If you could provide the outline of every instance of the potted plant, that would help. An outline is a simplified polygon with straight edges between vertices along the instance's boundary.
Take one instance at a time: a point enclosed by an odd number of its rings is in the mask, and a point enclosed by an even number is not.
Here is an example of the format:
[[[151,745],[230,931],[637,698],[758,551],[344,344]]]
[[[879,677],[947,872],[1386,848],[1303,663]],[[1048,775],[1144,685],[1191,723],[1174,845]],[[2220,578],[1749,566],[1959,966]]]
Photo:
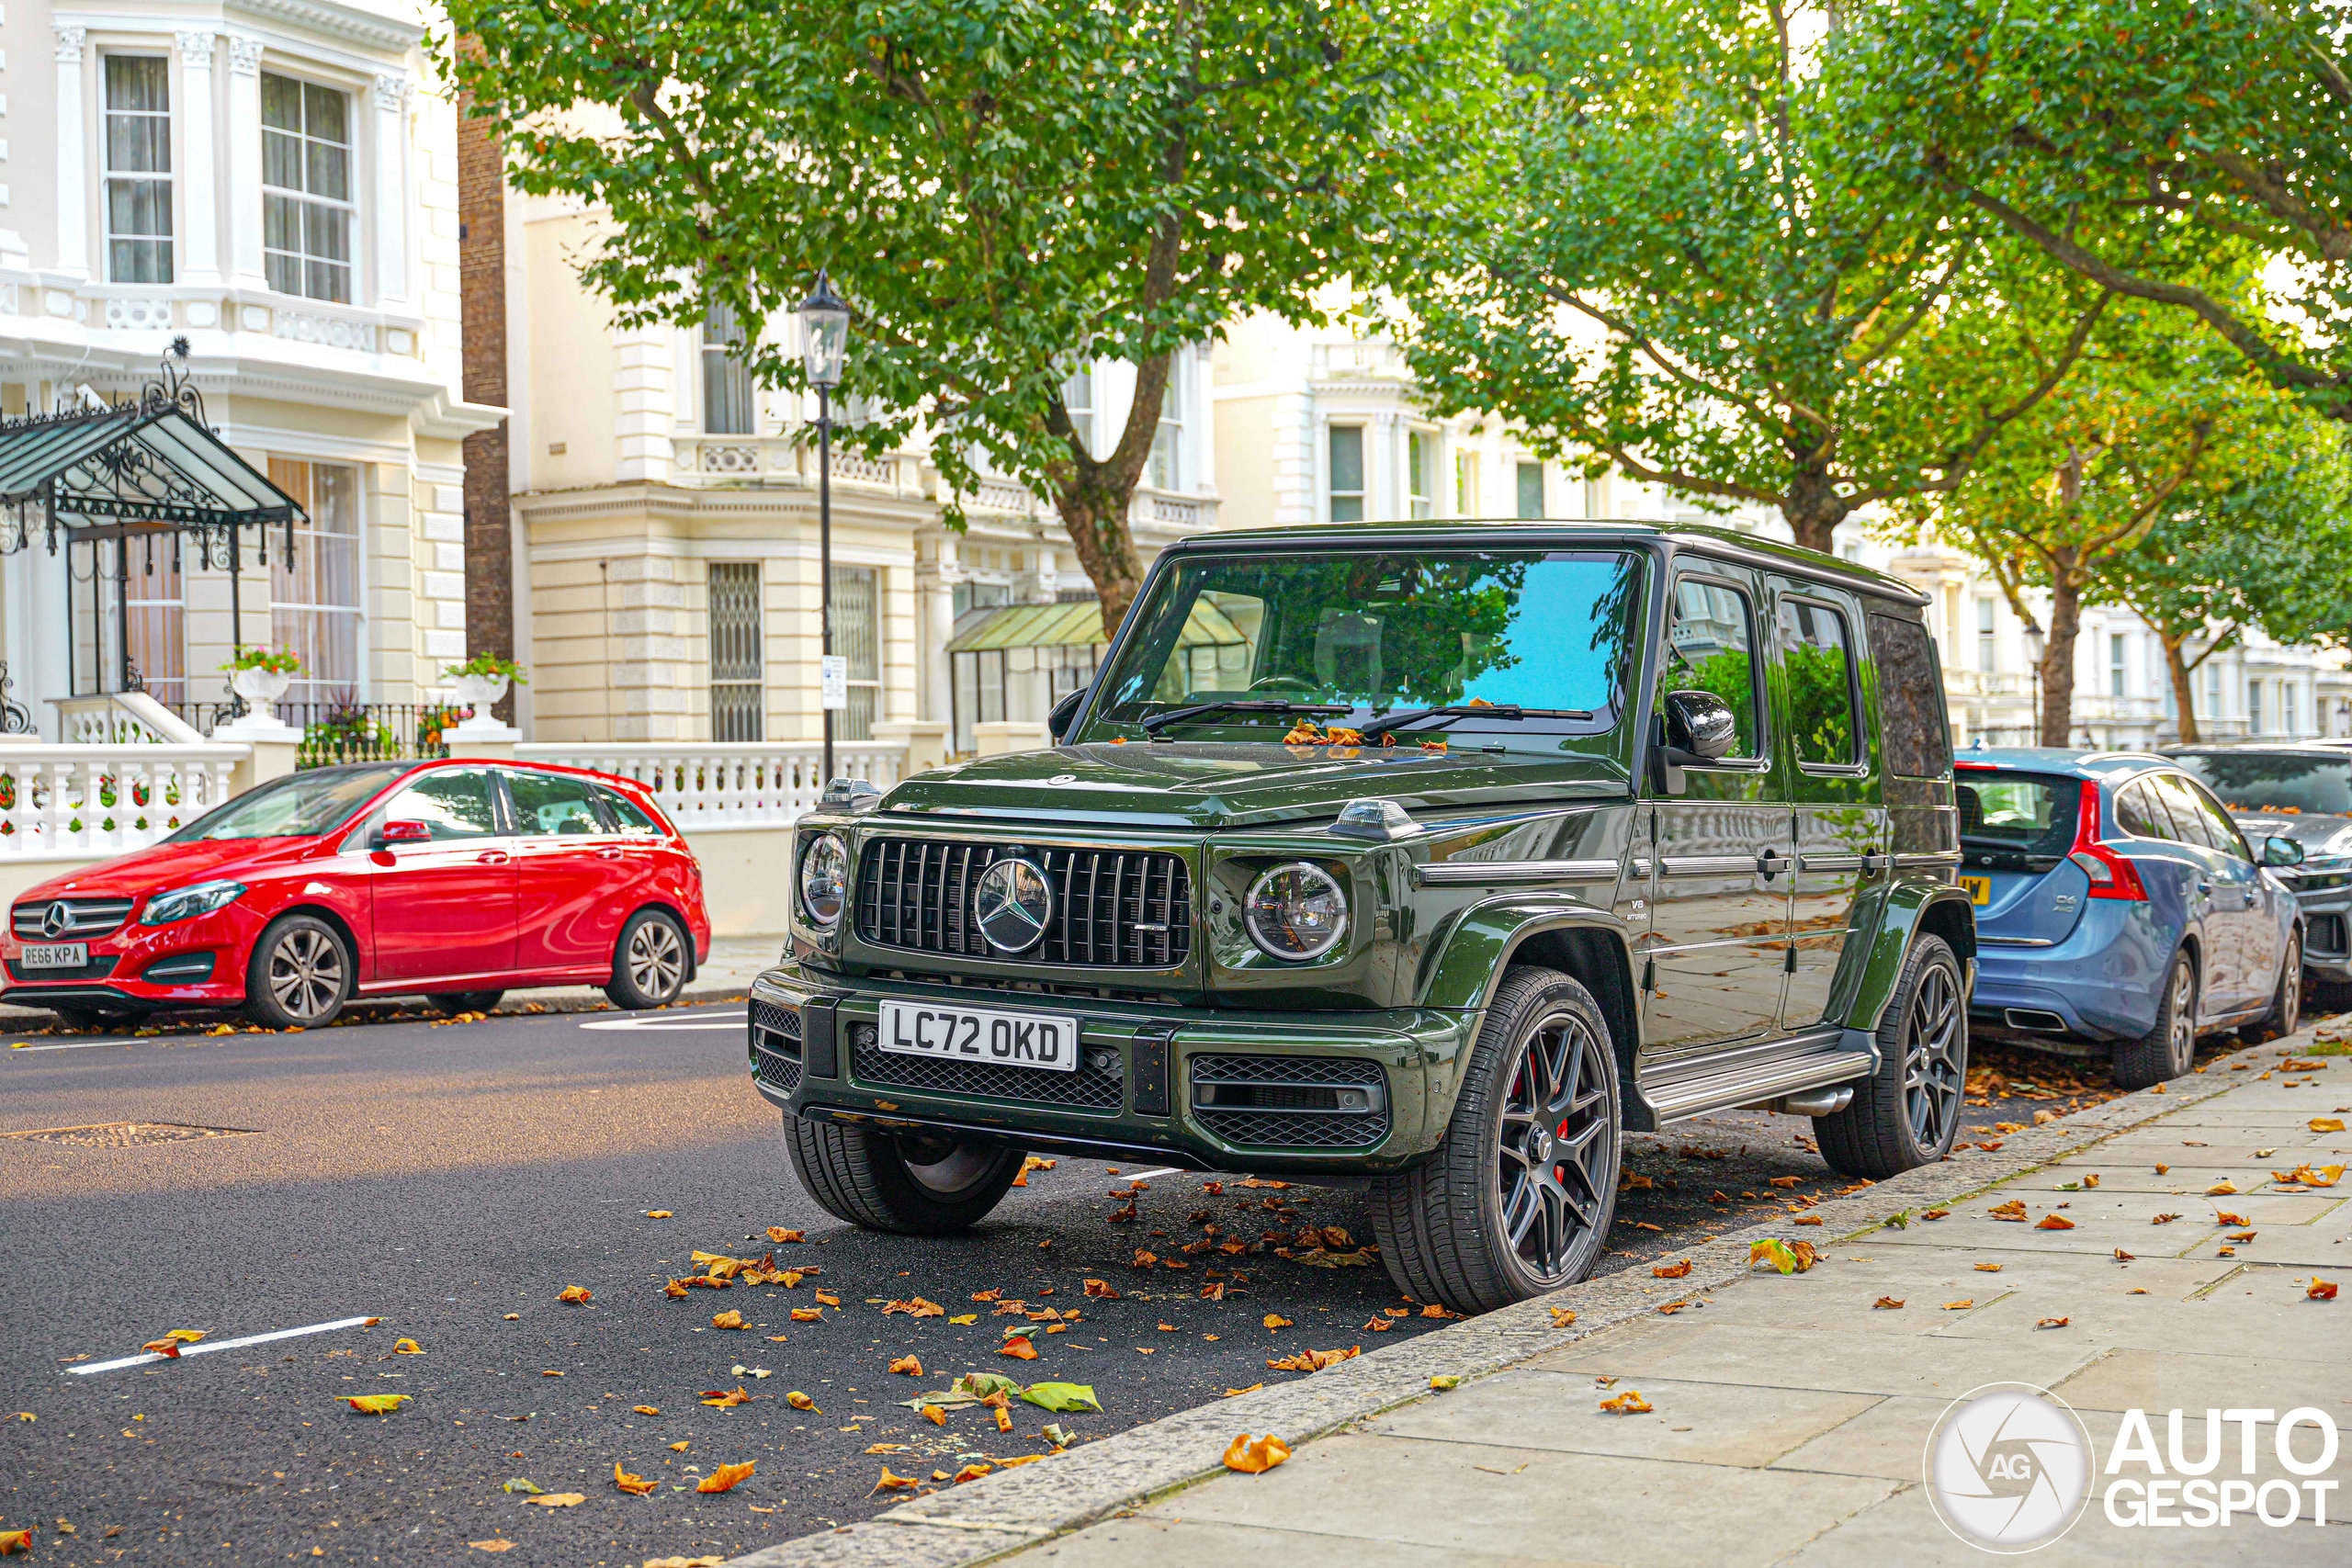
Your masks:
[[[231,687],[253,709],[266,713],[285,693],[301,664],[299,656],[290,649],[271,650],[259,648],[243,648],[220,668],[232,673]]]
[[[462,663],[446,667],[443,677],[450,681],[460,702],[470,706],[477,717],[486,717],[493,705],[505,694],[510,683],[527,684],[526,669],[513,660],[487,652],[478,652]]]

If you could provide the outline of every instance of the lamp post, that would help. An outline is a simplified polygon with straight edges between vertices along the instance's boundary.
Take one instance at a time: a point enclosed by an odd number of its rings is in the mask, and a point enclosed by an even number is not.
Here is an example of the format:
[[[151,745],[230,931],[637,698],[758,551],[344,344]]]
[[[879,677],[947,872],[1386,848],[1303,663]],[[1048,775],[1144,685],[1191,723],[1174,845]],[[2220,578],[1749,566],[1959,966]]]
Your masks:
[[[2029,721],[2030,744],[2041,745],[2041,665],[2045,651],[2045,637],[2041,628],[2029,625],[2024,631],[2025,647],[2031,673],[2031,704]]]
[[[851,309],[833,291],[821,268],[811,295],[797,308],[802,320],[804,367],[808,383],[817,390],[819,402],[818,429],[820,444],[820,697],[823,716],[822,777],[828,786],[833,778],[835,715],[832,688],[842,684],[845,671],[836,672],[831,610],[830,477],[830,396],[841,380]]]

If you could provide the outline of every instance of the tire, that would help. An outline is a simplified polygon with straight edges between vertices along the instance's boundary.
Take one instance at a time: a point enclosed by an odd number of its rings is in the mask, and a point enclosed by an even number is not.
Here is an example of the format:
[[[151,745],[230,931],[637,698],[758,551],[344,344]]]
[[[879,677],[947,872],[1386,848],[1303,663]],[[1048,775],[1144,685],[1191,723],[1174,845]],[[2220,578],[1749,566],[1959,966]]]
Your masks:
[[[1854,1096],[1845,1109],[1814,1119],[1818,1149],[1825,1162],[1839,1174],[1876,1181],[1941,1159],[1950,1152],[1958,1129],[1966,1078],[1968,1035],[1962,969],[1950,945],[1939,937],[1924,933],[1914,942],[1896,989],[1883,1015],[1876,1037],[1882,1064],[1877,1073],[1853,1085]]]
[[[2256,1024],[2242,1030],[2242,1036],[2250,1043],[2258,1043],[2292,1034],[2301,1024],[2302,988],[2302,937],[2301,931],[2291,931],[2268,1012]]]
[[[662,910],[644,910],[630,919],[623,930],[616,947],[613,977],[604,989],[615,1006],[635,1011],[663,1007],[675,1000],[683,991],[692,966],[692,949],[685,932],[675,918]]]
[[[895,1235],[942,1235],[967,1230],[994,1209],[1023,1168],[1025,1151],[937,1137],[909,1136],[870,1127],[808,1120],[788,1114],[784,1119],[784,1137],[801,1184],[830,1214],[864,1228]]]
[[[2193,1062],[2196,1036],[2197,971],[2193,959],[2185,948],[2177,952],[2167,976],[2155,1021],[2147,1034],[2117,1046],[2113,1059],[2114,1081],[2129,1091],[2145,1089],[2188,1073]]]
[[[488,1013],[495,1008],[504,994],[503,990],[480,991],[435,994],[425,998],[427,1006],[445,1016],[453,1016],[467,1012]]]
[[[255,944],[248,969],[243,1013],[252,1021],[267,1029],[320,1028],[333,1021],[349,998],[355,979],[354,957],[340,932],[326,921],[311,915],[291,914],[271,923]]]
[[[1488,1311],[1574,1283],[1591,1272],[1612,1220],[1622,1152],[1622,1104],[1615,1054],[1605,1018],[1586,987],[1572,976],[1545,967],[1516,967],[1505,974],[1466,1064],[1461,1091],[1443,1139],[1430,1157],[1408,1170],[1374,1181],[1369,1197],[1383,1259],[1398,1288],[1412,1299],[1467,1313]]]

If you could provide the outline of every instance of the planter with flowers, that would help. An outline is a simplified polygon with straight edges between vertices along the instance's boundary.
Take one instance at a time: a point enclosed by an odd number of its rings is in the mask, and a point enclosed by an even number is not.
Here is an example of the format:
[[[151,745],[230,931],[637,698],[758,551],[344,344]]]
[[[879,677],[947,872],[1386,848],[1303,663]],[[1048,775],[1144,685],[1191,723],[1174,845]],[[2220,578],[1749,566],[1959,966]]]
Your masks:
[[[447,666],[442,672],[455,689],[458,702],[472,708],[471,716],[457,726],[452,732],[495,731],[503,734],[506,728],[493,716],[492,709],[513,684],[528,684],[526,669],[513,660],[487,652],[477,652],[463,663]]]
[[[270,650],[259,648],[243,648],[220,668],[231,673],[231,686],[253,712],[268,713],[282,696],[301,667],[300,657],[289,649]]]

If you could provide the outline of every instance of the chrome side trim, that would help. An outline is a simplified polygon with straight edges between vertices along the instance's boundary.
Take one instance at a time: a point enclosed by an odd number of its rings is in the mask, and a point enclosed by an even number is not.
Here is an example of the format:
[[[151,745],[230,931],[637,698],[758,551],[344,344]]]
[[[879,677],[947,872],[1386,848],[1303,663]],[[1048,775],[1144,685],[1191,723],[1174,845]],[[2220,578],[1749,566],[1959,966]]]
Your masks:
[[[1660,1122],[1682,1120],[1711,1111],[1757,1103],[1805,1090],[1848,1083],[1870,1076],[1875,1067],[1870,1054],[1832,1048],[1778,1057],[1715,1074],[1656,1084],[1645,1078],[1640,1087]]]
[[[1984,935],[1980,933],[1976,939],[1979,945],[1994,945],[2043,948],[2058,945],[2055,939],[2044,939]]]
[[[1899,853],[1892,857],[1898,869],[1922,869],[1959,865],[1962,858],[1961,852],[1957,850],[1946,852],[1906,853]]]
[[[1473,884],[1510,884],[1566,881],[1590,882],[1617,879],[1621,867],[1619,862],[1608,860],[1562,860],[1555,861],[1457,861],[1418,865],[1414,868],[1415,886]]]
[[[1866,870],[1867,856],[1860,854],[1842,854],[1822,855],[1806,854],[1799,857],[1799,869],[1804,872],[1824,872]]]
[[[1666,857],[1662,862],[1663,874],[1668,877],[1712,876],[1758,874],[1758,863],[1754,855],[1721,855],[1717,856]]]

